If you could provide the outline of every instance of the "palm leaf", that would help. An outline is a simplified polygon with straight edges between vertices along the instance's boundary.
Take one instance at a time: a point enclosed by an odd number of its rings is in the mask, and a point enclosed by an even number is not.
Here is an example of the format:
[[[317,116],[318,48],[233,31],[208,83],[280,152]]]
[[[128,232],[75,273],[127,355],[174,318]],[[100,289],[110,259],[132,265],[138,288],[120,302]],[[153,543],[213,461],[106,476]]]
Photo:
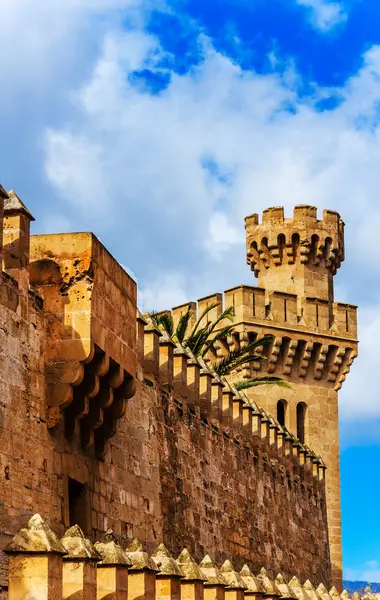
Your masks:
[[[225,319],[227,319],[231,321],[233,321],[234,315],[234,310],[233,306],[231,306],[223,311],[219,317],[213,322],[210,331],[210,333],[214,330],[219,323]]]
[[[216,333],[214,337],[211,339],[206,341],[203,348],[201,353],[203,357],[205,356],[210,349],[214,347],[214,344],[218,341],[224,341],[232,332],[234,326],[233,325],[229,325],[224,327]]]
[[[213,364],[213,368],[218,375],[227,375],[237,367],[244,363],[245,363],[264,359],[261,356],[252,354],[253,350],[266,345],[272,342],[274,336],[269,334],[268,334],[255,341],[249,343],[245,346],[229,352],[226,356]]]
[[[206,325],[206,326],[200,329],[193,335],[186,339],[184,343],[185,347],[187,347],[191,349],[195,356],[199,356],[201,353],[204,346],[208,339],[210,327],[210,325]]]
[[[173,318],[170,312],[165,311],[163,312],[153,312],[149,314],[149,315],[157,327],[162,326],[171,337],[173,335],[174,327],[174,323]]]
[[[208,313],[219,305],[219,303],[217,302],[213,302],[205,307],[201,314],[198,318],[196,322],[192,332],[191,331],[190,337],[193,337],[196,333],[199,327],[202,320]]]
[[[213,367],[216,373],[221,376],[221,375],[225,376],[230,374],[239,367],[249,363],[264,360],[266,358],[259,355],[246,355],[248,356],[243,356],[230,363],[227,356],[227,360],[223,363],[223,359],[218,363],[214,364]]]
[[[267,384],[272,385],[274,384],[284,388],[291,388],[290,384],[286,381],[280,378],[276,377],[265,376],[260,378],[254,378],[250,380],[244,381],[239,381],[233,384],[235,388],[239,391],[247,389],[261,385],[265,385]]]
[[[183,314],[181,314],[180,318],[175,331],[175,334],[177,338],[180,343],[183,343],[185,339],[189,323],[192,316],[193,312],[191,309],[190,305],[189,305],[186,312]]]

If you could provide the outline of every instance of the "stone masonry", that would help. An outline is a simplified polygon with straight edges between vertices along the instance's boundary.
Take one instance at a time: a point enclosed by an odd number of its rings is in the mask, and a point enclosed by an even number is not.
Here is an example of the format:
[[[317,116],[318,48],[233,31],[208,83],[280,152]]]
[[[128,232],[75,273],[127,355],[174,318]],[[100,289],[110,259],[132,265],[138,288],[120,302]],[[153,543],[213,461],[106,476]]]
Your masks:
[[[199,562],[207,551],[215,561],[231,559],[239,570],[247,561],[255,570],[265,566],[273,578],[280,570],[286,578],[310,579],[314,585],[340,583],[339,460],[337,430],[337,392],[356,353],[355,307],[332,303],[332,275],[342,259],[343,230],[340,219],[329,212],[323,221],[295,220],[268,219],[266,250],[261,250],[263,227],[254,216],[247,220],[248,256],[259,276],[259,288],[239,287],[226,292],[224,302],[235,306],[236,335],[230,344],[239,344],[266,331],[276,335],[262,370],[290,379],[291,389],[264,387],[254,394],[237,393],[232,384],[214,376],[207,361],[202,364],[137,312],[135,283],[92,233],[30,236],[31,213],[17,196],[0,186],[0,248],[3,272],[0,281],[0,550],[4,547],[37,510],[60,535],[76,523],[95,541],[110,528],[124,545],[136,536],[150,553],[162,540],[171,552],[179,553],[185,545]],[[4,553],[0,559],[0,586],[6,589],[8,563]],[[287,431],[282,426],[277,401],[284,402]],[[299,402],[303,402],[303,438],[299,435]],[[249,377],[259,366],[255,363],[238,376]],[[313,240],[305,262],[307,239]],[[316,214],[310,207],[300,212]]]

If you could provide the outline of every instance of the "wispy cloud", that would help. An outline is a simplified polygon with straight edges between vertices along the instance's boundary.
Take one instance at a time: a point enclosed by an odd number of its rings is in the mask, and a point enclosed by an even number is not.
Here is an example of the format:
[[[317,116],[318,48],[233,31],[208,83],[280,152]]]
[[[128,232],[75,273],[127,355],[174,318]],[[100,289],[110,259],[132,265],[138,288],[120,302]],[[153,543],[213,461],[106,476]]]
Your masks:
[[[346,9],[343,3],[327,0],[295,0],[298,4],[307,8],[310,14],[310,18],[312,23],[315,28],[323,32],[328,32],[338,25],[344,23],[348,17]]]
[[[344,579],[351,581],[362,581],[369,585],[380,582],[380,566],[377,560],[368,560],[359,568],[346,568],[344,571]],[[376,591],[378,591],[376,587]]]
[[[246,266],[244,244],[244,216],[272,205],[284,204],[289,217],[293,204],[308,203],[340,210],[347,226],[347,259],[338,278],[343,299],[354,303],[365,299],[366,305],[360,316],[361,355],[342,391],[341,415],[345,420],[374,419],[380,416],[377,387],[372,375],[376,371],[377,339],[380,335],[380,287],[377,282],[380,271],[380,248],[378,241],[380,210],[378,202],[380,150],[380,48],[374,47],[364,55],[362,68],[338,90],[315,89],[313,97],[297,97],[297,83],[301,76],[290,67],[281,74],[260,74],[244,69],[214,48],[212,41],[198,34],[199,61],[188,71],[178,75],[166,60],[167,86],[156,94],[147,86],[137,85],[133,75],[137,72],[162,72],[164,51],[158,39],[145,31],[147,4],[119,0],[91,2],[65,2],[56,13],[46,0],[27,11],[22,0],[0,4],[1,23],[5,23],[3,43],[12,50],[7,64],[0,64],[0,76],[7,81],[7,93],[0,96],[0,105],[8,111],[10,123],[16,128],[20,114],[40,114],[40,120],[26,118],[26,127],[36,127],[34,142],[36,147],[43,140],[43,163],[38,165],[47,180],[53,200],[48,203],[49,217],[41,227],[92,228],[117,257],[137,274],[143,294],[144,308],[160,309],[244,283],[254,283],[253,275]],[[318,102],[328,94],[339,96],[340,103],[333,110],[320,111]],[[64,108],[62,112],[49,113],[49,108],[58,98]],[[12,43],[16,31],[27,40],[26,46]],[[33,41],[27,37],[42,29],[48,33]],[[213,159],[205,169],[205,157]]]

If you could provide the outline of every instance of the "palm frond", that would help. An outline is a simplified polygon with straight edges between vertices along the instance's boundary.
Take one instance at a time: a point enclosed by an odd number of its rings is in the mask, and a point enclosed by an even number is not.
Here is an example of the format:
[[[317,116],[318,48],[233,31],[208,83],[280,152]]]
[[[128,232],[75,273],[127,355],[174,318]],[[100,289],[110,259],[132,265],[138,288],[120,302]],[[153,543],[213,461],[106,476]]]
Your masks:
[[[218,363],[213,364],[213,367],[216,373],[221,376],[226,376],[230,374],[237,369],[237,368],[249,363],[254,362],[265,360],[265,357],[258,355],[245,355],[231,362],[229,361],[227,356]]]
[[[224,341],[232,332],[234,326],[233,325],[229,325],[224,327],[215,334],[213,338],[206,341],[203,348],[201,353],[203,357],[205,356],[210,349],[214,347],[214,344],[218,341]]]
[[[194,336],[198,330],[198,329],[203,318],[212,310],[218,306],[218,302],[213,302],[205,307],[201,314],[198,318],[196,322],[192,332],[191,331],[190,337]]]
[[[190,306],[191,305],[189,305],[186,312],[183,314],[181,314],[180,318],[175,331],[175,334],[179,342],[182,343],[184,342],[186,336],[189,323],[192,316],[193,312]]]
[[[225,357],[223,357],[213,365],[215,372],[220,375],[226,375],[228,374],[241,364],[241,360],[244,356],[244,362],[250,362],[264,359],[261,356],[252,354],[253,351],[262,346],[268,345],[273,339],[273,335],[268,334],[255,341],[249,343],[245,346],[229,352]]]
[[[290,384],[286,381],[280,378],[276,377],[264,376],[265,377],[255,378],[245,381],[246,380],[235,382],[233,383],[234,387],[239,391],[253,387],[261,385],[267,385],[267,384],[271,385],[275,384],[283,388],[291,388]]]
[[[195,356],[201,356],[202,350],[208,339],[210,327],[211,326],[207,325],[200,329],[193,335],[186,339],[184,343],[185,347],[187,347],[192,351]]]
[[[225,319],[232,321],[233,321],[234,315],[234,310],[233,306],[231,306],[223,311],[219,317],[213,322],[211,326],[210,333],[216,328],[219,323]]]
[[[174,327],[174,323],[173,318],[171,313],[167,311],[161,312],[153,312],[149,314],[155,325],[158,327],[162,326],[171,337],[173,335]]]

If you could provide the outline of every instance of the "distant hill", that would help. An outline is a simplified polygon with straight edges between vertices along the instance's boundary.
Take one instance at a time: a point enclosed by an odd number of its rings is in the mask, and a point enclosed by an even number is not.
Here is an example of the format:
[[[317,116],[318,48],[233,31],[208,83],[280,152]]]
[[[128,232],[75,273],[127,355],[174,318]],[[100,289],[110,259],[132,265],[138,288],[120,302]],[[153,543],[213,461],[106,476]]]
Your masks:
[[[357,591],[361,593],[364,589],[368,587],[369,582],[367,581],[355,581],[343,580],[343,588],[348,590],[348,591],[352,593]],[[380,583],[372,582],[370,582],[371,586],[371,590],[375,593],[380,593]]]

